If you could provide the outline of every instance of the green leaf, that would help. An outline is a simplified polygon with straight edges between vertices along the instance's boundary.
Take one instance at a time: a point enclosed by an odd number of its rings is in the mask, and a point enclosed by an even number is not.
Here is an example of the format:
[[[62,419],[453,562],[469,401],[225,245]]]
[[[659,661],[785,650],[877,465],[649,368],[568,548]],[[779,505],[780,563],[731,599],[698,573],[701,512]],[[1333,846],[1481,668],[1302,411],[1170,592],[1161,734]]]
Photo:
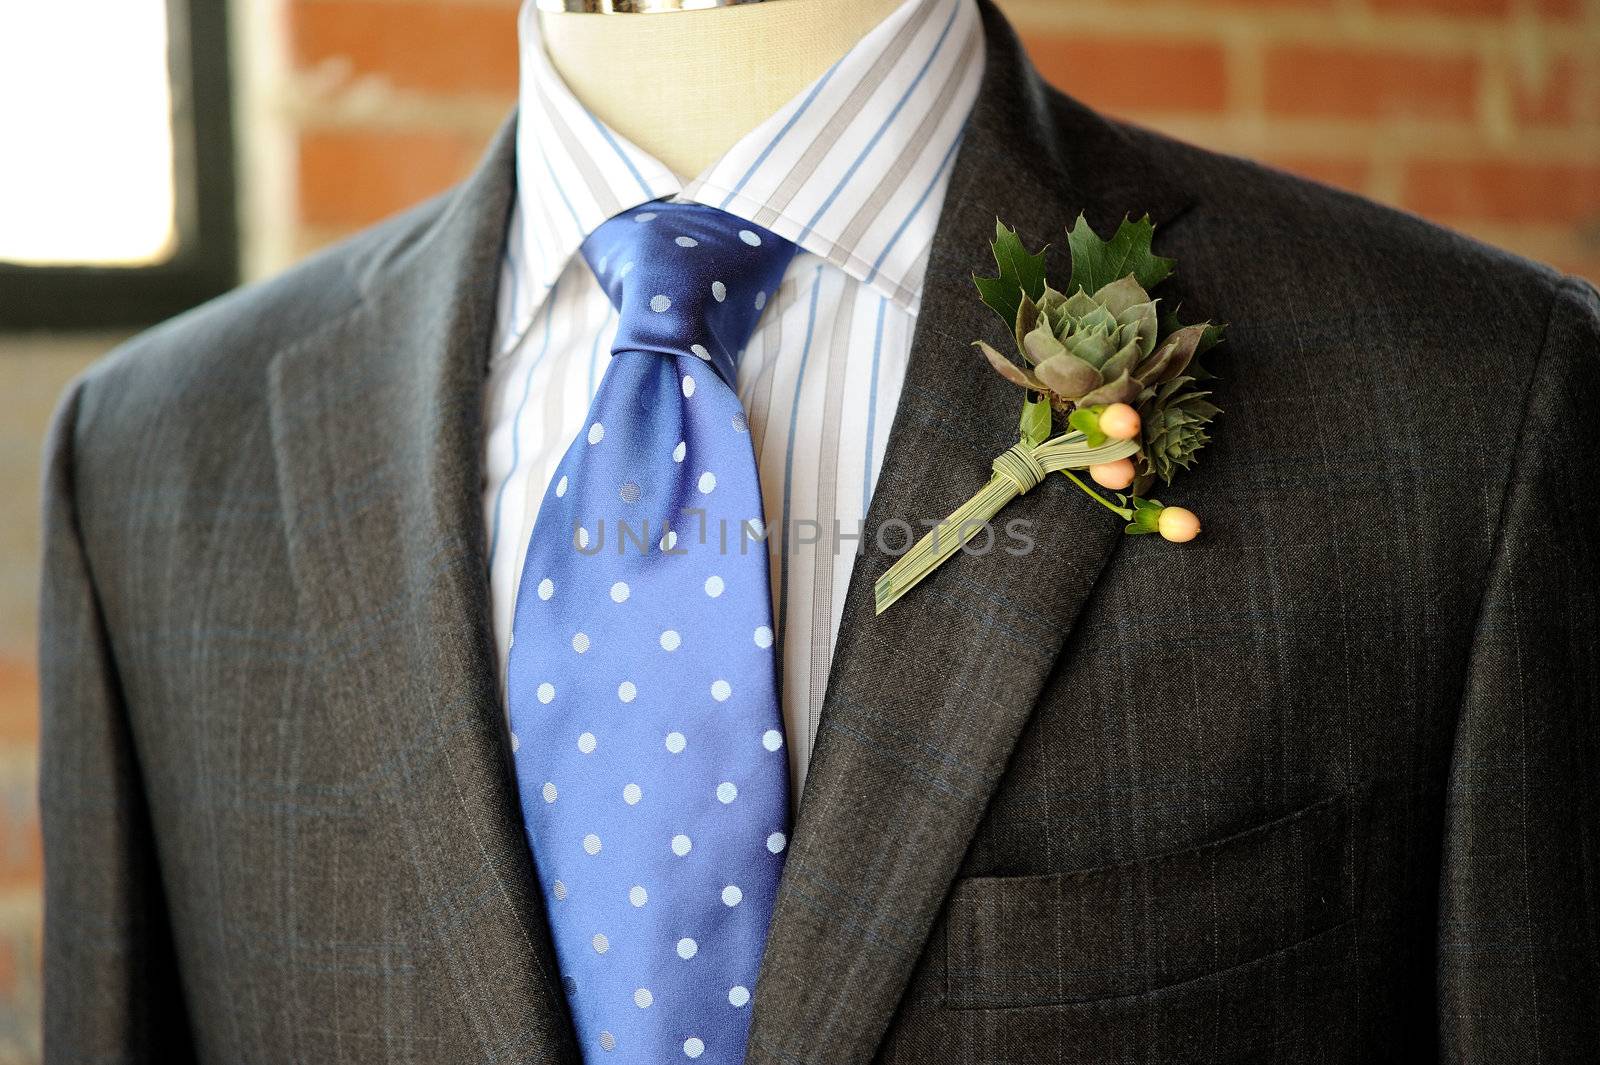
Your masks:
[[[1124,219],[1110,241],[1100,240],[1081,213],[1068,237],[1072,260],[1072,273],[1069,291],[1097,292],[1105,286],[1130,275],[1147,291],[1171,274],[1174,261],[1153,255],[1151,249],[1154,227],[1148,215],[1137,222]]]
[[[1099,428],[1099,411],[1089,408],[1080,408],[1073,411],[1068,418],[1068,426],[1083,433],[1090,448],[1098,447],[1105,443],[1107,436]]]
[[[972,341],[973,346],[978,346],[990,365],[1007,380],[1022,387],[1037,390],[1042,389],[1043,385],[1034,375],[1013,362],[984,341]]]
[[[1132,522],[1124,530],[1131,535],[1142,535],[1157,532],[1159,516],[1164,507],[1159,501],[1143,499],[1135,495],[1132,499],[1134,513]]]
[[[1028,253],[1015,230],[1007,227],[997,218],[992,250],[998,269],[998,277],[986,278],[974,274],[973,278],[983,302],[998,314],[1010,330],[1015,328],[1020,303],[1024,294],[1036,302],[1042,297],[1045,289],[1044,270],[1045,248],[1034,254]]]
[[[1032,446],[1036,447],[1048,439],[1051,433],[1051,407],[1048,398],[1024,399],[1020,423],[1020,433],[1022,441]]]

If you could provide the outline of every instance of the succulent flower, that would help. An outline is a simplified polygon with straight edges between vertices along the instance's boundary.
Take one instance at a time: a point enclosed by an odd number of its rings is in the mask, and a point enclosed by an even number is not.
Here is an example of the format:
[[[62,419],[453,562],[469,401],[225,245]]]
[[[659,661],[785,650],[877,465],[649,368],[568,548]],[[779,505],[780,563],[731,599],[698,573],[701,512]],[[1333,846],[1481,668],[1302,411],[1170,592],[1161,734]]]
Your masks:
[[[1138,401],[1144,393],[1184,373],[1200,344],[1205,326],[1179,328],[1158,345],[1159,325],[1155,302],[1131,274],[1105,285],[1091,295],[1081,289],[1069,297],[1046,285],[1038,302],[1022,293],[1015,322],[1016,342],[1029,366],[1020,366],[983,342],[977,342],[989,362],[1006,379],[1047,396],[1056,409]]]
[[[1136,494],[1147,491],[1156,478],[1169,485],[1178,469],[1187,469],[1194,463],[1196,453],[1210,440],[1204,426],[1221,410],[1204,398],[1209,392],[1187,388],[1195,378],[1180,376],[1146,391],[1138,406],[1143,428],[1143,438],[1134,490]]]

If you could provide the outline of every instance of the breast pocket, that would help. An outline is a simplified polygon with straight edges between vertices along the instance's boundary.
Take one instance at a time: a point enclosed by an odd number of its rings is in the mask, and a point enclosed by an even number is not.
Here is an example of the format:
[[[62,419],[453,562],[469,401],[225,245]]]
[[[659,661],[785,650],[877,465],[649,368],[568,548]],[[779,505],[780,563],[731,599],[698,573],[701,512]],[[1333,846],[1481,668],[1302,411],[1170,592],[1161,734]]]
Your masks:
[[[1080,1003],[1150,992],[1232,968],[1290,949],[1350,919],[1354,910],[1347,796],[1341,795],[1311,804],[1279,819],[1194,848],[1125,863],[1045,876],[971,878],[958,881],[947,908],[945,1008],[984,1009]]]

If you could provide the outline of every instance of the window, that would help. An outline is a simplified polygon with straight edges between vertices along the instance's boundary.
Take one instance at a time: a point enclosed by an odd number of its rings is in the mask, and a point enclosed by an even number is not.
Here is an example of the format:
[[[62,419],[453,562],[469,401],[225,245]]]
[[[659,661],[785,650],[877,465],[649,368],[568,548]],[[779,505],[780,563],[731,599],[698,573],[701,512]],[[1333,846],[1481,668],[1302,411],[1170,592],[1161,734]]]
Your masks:
[[[226,5],[216,0],[0,0],[0,328],[135,326],[165,318],[232,287],[238,281]]]

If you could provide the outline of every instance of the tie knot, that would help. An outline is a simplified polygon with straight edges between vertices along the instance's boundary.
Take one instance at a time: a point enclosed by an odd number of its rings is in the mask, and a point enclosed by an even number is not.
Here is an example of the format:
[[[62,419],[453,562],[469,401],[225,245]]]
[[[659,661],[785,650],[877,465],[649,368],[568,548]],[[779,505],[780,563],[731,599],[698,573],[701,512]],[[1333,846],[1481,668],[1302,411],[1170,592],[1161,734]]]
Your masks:
[[[731,388],[735,386],[737,361],[797,249],[795,244],[762,227],[717,208],[693,202],[651,201],[613,216],[596,228],[583,243],[581,251],[620,316],[612,353],[633,351],[692,356],[711,363]]]

